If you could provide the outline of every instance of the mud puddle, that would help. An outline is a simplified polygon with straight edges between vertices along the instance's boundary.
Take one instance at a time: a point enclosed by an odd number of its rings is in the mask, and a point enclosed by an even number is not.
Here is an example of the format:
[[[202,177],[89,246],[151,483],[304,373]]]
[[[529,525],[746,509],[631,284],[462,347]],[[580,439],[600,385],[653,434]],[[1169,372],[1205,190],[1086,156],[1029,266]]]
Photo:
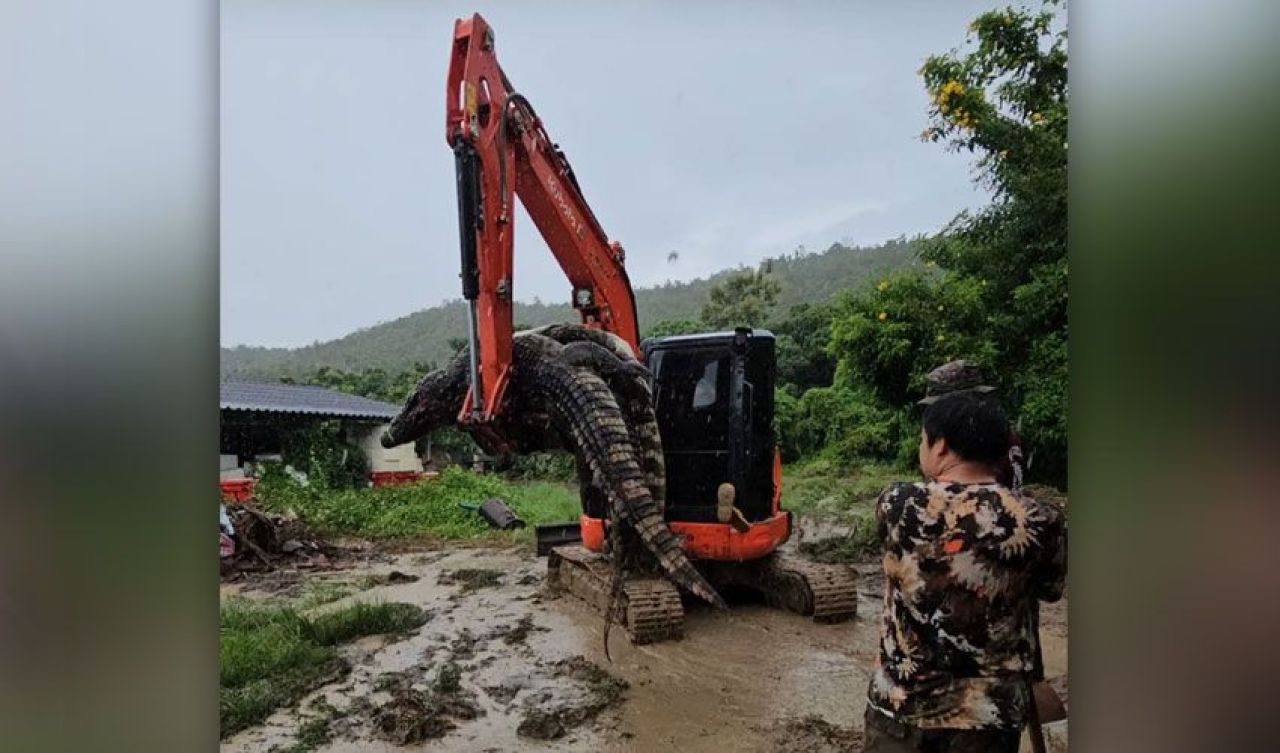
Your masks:
[[[693,606],[687,616],[684,640],[633,647],[621,628],[610,631],[611,663],[604,659],[601,618],[573,597],[548,595],[542,589],[545,562],[522,551],[457,549],[395,555],[343,577],[383,576],[383,583],[332,603],[336,607],[354,600],[402,601],[418,605],[434,616],[417,634],[395,641],[371,637],[345,648],[354,670],[342,681],[316,691],[295,708],[278,711],[264,724],[223,741],[223,753],[284,749],[293,744],[301,727],[327,724],[329,739],[315,751],[633,751],[637,753],[697,753],[728,750],[767,753],[786,751],[821,753],[858,750],[865,694],[878,640],[880,586],[875,566],[861,566],[859,618],[841,625],[823,625],[753,604],[741,604],[725,614]],[[1065,610],[1046,619],[1046,663],[1049,674],[1066,672]],[[411,582],[385,582],[391,570],[418,579]]]

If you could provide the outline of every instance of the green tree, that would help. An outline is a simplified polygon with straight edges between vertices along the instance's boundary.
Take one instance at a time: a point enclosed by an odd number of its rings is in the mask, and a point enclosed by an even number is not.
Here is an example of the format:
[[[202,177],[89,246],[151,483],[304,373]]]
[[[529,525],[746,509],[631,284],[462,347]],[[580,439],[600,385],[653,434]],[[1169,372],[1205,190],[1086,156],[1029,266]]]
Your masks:
[[[921,396],[924,372],[950,358],[974,358],[990,371],[1021,424],[1020,431],[1032,457],[1031,478],[1066,485],[1067,370],[1067,52],[1066,30],[1055,30],[1053,11],[1035,12],[1012,8],[981,14],[971,25],[968,47],[928,58],[920,72],[930,97],[929,124],[921,138],[976,155],[977,181],[992,192],[992,203],[978,211],[961,213],[937,236],[927,241],[919,253],[929,271],[901,273],[884,279],[869,295],[843,297],[837,306],[831,348],[839,360],[837,383],[866,384],[886,406],[904,406]]]
[[[781,289],[781,285],[762,269],[754,272],[745,272],[731,276],[710,288],[708,296],[708,303],[702,308],[701,317],[708,327],[715,329],[729,329],[740,326],[760,327],[764,325]]]
[[[1053,13],[1010,9],[982,14],[971,25],[977,48],[964,55],[953,53],[928,59],[921,72],[932,98],[931,125],[926,138],[978,154],[979,179],[993,191],[993,203],[979,212],[957,216],[945,233],[924,248],[921,256],[959,276],[983,281],[983,299],[991,311],[986,325],[998,347],[993,364],[1021,418],[1023,436],[1033,454],[1032,475],[1064,485],[1066,479],[1068,296],[1067,222],[1067,36],[1065,28],[1055,31]]]
[[[785,317],[770,326],[776,337],[777,383],[781,385],[790,385],[796,392],[801,393],[811,388],[831,385],[836,363],[835,359],[826,349],[831,330],[832,310],[831,306],[803,303],[791,307]]]
[[[644,337],[662,337],[674,335],[695,334],[706,331],[707,327],[702,322],[687,320],[660,320],[647,328]]]
[[[415,386],[421,375],[433,370],[433,364],[417,362],[411,370],[391,374],[380,368],[372,368],[354,372],[350,372],[326,366],[319,367],[308,377],[303,380],[304,383],[324,386],[338,391],[396,404],[401,403]]]
[[[870,294],[847,293],[836,299],[829,348],[839,360],[834,384],[850,388],[866,388],[887,406],[905,406],[922,396],[925,388],[924,375],[936,365],[961,357],[985,364],[992,361],[996,348],[986,328],[988,311],[983,302],[981,282],[953,275],[938,278],[918,272],[897,274],[879,282]]]
[[[847,466],[869,457],[891,457],[895,455],[900,434],[900,418],[894,411],[888,409],[868,391],[842,386],[812,388],[798,397],[785,390],[775,391],[775,427],[784,460],[791,461],[806,457],[820,456]]]

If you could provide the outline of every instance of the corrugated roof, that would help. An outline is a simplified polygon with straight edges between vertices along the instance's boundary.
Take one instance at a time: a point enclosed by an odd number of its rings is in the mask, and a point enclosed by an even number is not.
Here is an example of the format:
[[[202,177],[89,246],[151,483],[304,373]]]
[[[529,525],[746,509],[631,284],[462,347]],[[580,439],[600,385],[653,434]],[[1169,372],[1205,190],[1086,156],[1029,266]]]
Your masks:
[[[220,383],[220,409],[227,410],[300,414],[339,418],[355,418],[388,420],[396,416],[400,409],[395,405],[318,386],[242,381],[225,381]]]

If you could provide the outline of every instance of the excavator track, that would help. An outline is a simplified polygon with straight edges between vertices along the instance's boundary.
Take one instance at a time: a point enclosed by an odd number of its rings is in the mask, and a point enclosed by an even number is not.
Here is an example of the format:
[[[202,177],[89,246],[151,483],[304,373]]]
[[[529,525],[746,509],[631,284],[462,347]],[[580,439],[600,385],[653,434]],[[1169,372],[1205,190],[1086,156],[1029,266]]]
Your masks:
[[[776,582],[802,582],[806,597],[806,611],[800,612],[820,622],[842,622],[854,618],[857,612],[857,575],[852,569],[844,566],[815,563],[776,554],[768,558],[764,568],[772,575],[765,577]]]
[[[776,553],[757,561],[734,563],[702,563],[709,579],[716,588],[743,587],[759,592],[769,606],[812,617],[815,621],[832,623],[843,622],[855,617],[857,612],[857,575],[852,569],[844,566],[815,563]]]
[[[681,638],[683,634],[684,610],[678,589],[669,581],[660,577],[632,578],[625,580],[622,586],[622,625],[634,644],[645,644]],[[548,581],[551,586],[565,590],[584,601],[603,614],[609,607],[612,583],[612,571],[608,558],[583,547],[570,545],[557,547],[548,554]]]

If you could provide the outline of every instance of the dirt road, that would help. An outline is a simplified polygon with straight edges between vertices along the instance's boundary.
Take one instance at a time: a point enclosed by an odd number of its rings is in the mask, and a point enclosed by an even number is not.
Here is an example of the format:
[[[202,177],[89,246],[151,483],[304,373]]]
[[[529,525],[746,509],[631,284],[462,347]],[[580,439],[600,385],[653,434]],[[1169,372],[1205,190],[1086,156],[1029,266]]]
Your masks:
[[[866,688],[877,640],[880,587],[875,567],[864,568],[858,619],[842,625],[824,625],[752,604],[738,605],[728,614],[695,607],[687,618],[684,640],[632,647],[621,628],[610,632],[612,664],[604,659],[601,619],[572,597],[552,597],[542,591],[545,562],[519,550],[455,549],[446,551],[400,555],[343,573],[350,578],[400,571],[418,580],[378,586],[334,603],[335,607],[355,600],[404,601],[422,606],[432,616],[416,634],[400,640],[366,639],[346,648],[354,670],[343,680],[313,693],[294,709],[277,712],[263,726],[242,732],[222,742],[223,753],[262,751],[290,746],[306,719],[329,718],[333,738],[317,751],[630,751],[648,753],[857,751]],[[444,729],[418,723],[397,705],[397,687],[431,688],[456,665],[464,709],[447,718]],[[1066,672],[1065,608],[1053,607],[1044,615],[1045,662],[1050,675]]]

